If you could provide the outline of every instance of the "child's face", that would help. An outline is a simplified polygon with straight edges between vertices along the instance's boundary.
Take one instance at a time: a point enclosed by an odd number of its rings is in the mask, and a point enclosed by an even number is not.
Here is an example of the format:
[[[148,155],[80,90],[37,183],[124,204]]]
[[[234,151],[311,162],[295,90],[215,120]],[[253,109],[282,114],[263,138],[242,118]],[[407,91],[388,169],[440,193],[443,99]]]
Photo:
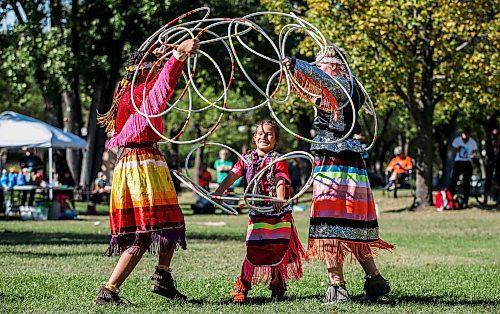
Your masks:
[[[253,138],[258,150],[263,151],[261,152],[267,153],[274,149],[277,141],[275,132],[273,127],[269,124],[265,124],[263,125],[259,125]]]

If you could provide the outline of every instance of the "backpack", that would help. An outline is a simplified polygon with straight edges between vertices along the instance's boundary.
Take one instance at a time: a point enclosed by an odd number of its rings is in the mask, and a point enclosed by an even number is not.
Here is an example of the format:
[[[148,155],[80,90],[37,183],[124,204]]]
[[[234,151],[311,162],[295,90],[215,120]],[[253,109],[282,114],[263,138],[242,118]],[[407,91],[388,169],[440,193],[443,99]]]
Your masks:
[[[455,207],[453,198],[450,192],[447,188],[439,190],[435,196],[435,206],[437,211],[450,210],[454,209]]]

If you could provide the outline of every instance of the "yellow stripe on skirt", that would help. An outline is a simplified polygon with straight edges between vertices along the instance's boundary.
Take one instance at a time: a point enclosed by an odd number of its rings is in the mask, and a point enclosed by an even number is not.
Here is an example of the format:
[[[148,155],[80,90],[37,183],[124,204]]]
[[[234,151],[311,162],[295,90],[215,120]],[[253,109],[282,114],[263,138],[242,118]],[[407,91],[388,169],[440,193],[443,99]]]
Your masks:
[[[176,245],[186,248],[184,217],[178,204],[178,200],[166,161],[157,148],[135,148],[122,155],[115,167],[111,194],[110,211],[110,223],[112,238],[107,254],[110,255],[114,252],[121,253],[125,250],[132,254],[137,253],[142,249],[148,248],[152,253],[160,253],[172,250]]]

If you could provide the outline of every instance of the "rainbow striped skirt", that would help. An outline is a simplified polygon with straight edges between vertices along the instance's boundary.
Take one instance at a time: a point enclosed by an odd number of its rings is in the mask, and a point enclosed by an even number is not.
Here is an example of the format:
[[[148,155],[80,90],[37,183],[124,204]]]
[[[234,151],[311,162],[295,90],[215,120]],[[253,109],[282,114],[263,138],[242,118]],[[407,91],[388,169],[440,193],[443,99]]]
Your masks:
[[[376,249],[390,249],[394,246],[379,239],[379,229],[374,201],[368,178],[365,164],[359,153],[350,151],[343,151],[338,153],[324,152],[316,156],[314,172],[316,176],[313,186],[313,194],[307,255],[312,259],[327,260],[331,262],[343,263],[346,254],[351,254],[359,260],[364,260],[373,256]]]
[[[245,281],[252,284],[264,283],[265,284],[269,283],[272,290],[280,291],[285,290],[287,279],[299,279],[302,275],[302,258],[305,258],[305,253],[298,237],[293,217],[291,211],[287,210],[278,214],[254,214],[249,217],[248,227],[246,241],[246,255],[242,269],[242,276]]]
[[[133,255],[138,254],[142,250],[147,249],[152,253],[162,253],[170,251],[179,246],[186,249],[184,217],[178,203],[177,195],[165,160],[158,149],[151,147],[144,148],[133,148],[121,156],[115,167],[112,186],[110,205],[110,224],[112,238],[106,255],[127,251]]]

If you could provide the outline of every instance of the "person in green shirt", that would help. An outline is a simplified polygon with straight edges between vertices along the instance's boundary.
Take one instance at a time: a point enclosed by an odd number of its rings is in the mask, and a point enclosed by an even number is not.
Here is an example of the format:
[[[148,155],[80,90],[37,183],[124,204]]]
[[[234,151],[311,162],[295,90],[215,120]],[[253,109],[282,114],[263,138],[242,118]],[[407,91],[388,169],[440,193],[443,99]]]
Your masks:
[[[220,159],[216,160],[214,164],[214,168],[216,169],[217,175],[217,182],[218,184],[222,183],[227,176],[229,172],[232,168],[234,163],[229,160],[227,160],[228,153],[227,149],[222,149],[219,151],[219,155]]]

